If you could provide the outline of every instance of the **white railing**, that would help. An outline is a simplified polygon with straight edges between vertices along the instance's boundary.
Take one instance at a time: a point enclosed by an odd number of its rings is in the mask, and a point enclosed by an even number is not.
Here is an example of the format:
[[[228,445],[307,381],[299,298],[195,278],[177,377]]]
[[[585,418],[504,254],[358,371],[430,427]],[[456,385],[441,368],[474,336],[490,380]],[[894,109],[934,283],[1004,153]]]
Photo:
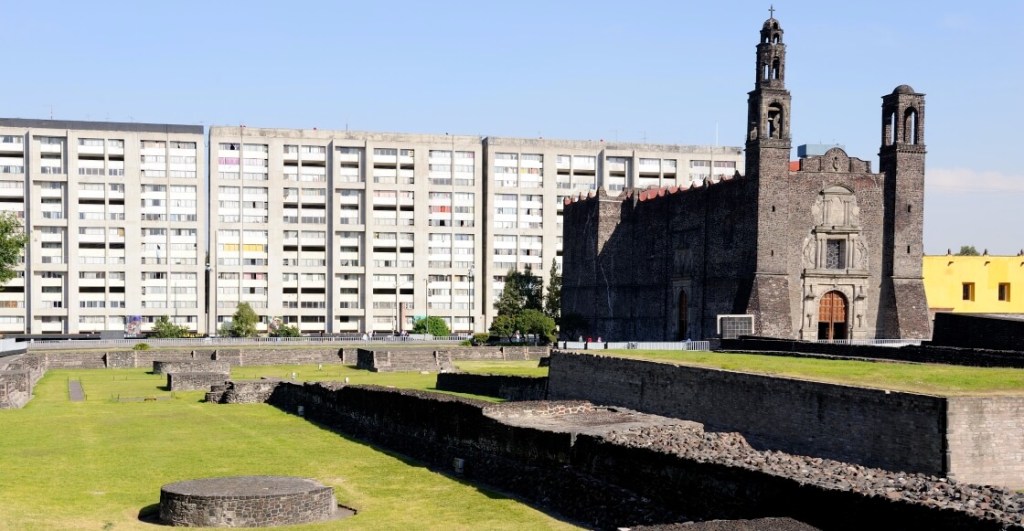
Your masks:
[[[916,346],[920,346],[922,341],[918,339],[873,339],[865,338],[863,339],[836,339],[832,340],[822,339],[816,340],[816,343],[823,344],[850,345],[863,345],[891,347]]]
[[[675,350],[706,351],[710,350],[710,341],[704,341],[654,342],[604,342],[600,343],[594,342],[564,341],[557,343],[561,348],[572,350],[634,349],[637,350]]]
[[[48,340],[34,340],[18,343],[19,347],[34,350],[61,348],[77,349],[82,348],[117,348],[130,349],[140,343],[147,343],[151,348],[172,347],[232,348],[241,345],[268,344],[309,345],[336,343],[416,342],[426,342],[433,343],[462,341],[471,337],[467,335],[440,336],[418,335],[399,336],[389,335],[378,335],[365,338],[357,335],[347,336],[271,337],[253,337],[249,338],[235,337],[159,339],[155,338],[83,340],[60,339]]]

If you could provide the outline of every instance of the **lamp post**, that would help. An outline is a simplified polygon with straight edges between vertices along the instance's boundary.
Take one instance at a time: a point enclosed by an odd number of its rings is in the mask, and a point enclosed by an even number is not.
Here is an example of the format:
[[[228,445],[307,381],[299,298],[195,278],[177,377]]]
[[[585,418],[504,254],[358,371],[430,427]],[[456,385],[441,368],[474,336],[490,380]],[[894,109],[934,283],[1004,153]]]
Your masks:
[[[429,321],[429,274],[424,280],[424,284],[425,288],[424,293],[424,325],[426,329],[426,333],[430,334]]]

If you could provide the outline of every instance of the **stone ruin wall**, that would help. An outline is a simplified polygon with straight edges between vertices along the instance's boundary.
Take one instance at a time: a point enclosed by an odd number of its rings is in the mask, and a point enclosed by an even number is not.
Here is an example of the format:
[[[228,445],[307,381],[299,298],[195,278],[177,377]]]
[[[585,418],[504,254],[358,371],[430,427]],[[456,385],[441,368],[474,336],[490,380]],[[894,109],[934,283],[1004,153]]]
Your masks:
[[[226,374],[230,374],[231,365],[227,362],[222,361],[190,360],[188,361],[153,361],[152,365],[153,369],[153,374],[159,374],[164,375],[172,373],[193,372],[212,372]]]
[[[783,515],[828,529],[916,528],[941,529],[1021,529],[962,510],[943,510],[897,495],[883,495],[881,486],[863,490],[838,486],[828,479],[817,483],[813,471],[801,476],[802,457],[772,457],[768,459],[796,460],[796,470],[785,472],[760,470],[713,455],[690,457],[665,452],[656,446],[620,443],[605,437],[555,432],[503,424],[502,417],[556,414],[593,407],[577,401],[569,404],[526,402],[497,405],[433,393],[368,386],[279,382],[269,397],[268,403],[293,414],[300,410],[310,420],[424,462],[433,467],[510,492],[587,525],[599,528],[680,521],[686,518],[717,519],[753,518]],[[832,461],[837,470],[864,469]],[[869,475],[887,477],[886,471],[866,469]],[[890,482],[904,475],[891,474]]]
[[[166,374],[167,378],[167,386],[170,391],[178,391],[207,390],[216,385],[222,385],[228,380],[229,375],[225,373],[215,372],[172,372]]]
[[[22,407],[31,399],[34,386],[46,371],[41,360],[35,357],[23,354],[0,358],[0,409],[9,409]]]
[[[1024,488],[1024,438],[1019,437],[1024,424],[1024,397],[943,397],[832,384],[584,354],[556,353],[552,354],[548,391],[549,400],[576,399],[700,422],[712,429],[740,432],[754,447],[832,459],[887,469],[946,476],[977,483],[1003,485],[1010,488]]]

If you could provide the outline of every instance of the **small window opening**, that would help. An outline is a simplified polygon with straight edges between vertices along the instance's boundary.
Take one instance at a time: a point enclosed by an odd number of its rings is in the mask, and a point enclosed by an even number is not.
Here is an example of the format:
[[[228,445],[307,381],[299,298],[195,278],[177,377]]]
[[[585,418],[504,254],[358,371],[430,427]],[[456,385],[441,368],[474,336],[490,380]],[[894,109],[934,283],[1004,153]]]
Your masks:
[[[975,283],[962,283],[962,300],[967,301],[975,301]]]
[[[998,288],[998,300],[1008,302],[1010,301],[1010,283],[999,283]]]
[[[907,207],[907,211],[908,213],[912,212],[912,205],[908,204]]]
[[[845,240],[831,239],[826,241],[826,260],[825,267],[828,269],[841,269],[845,268],[846,259]]]
[[[910,254],[911,250],[911,246],[909,244],[907,247],[907,254]]]
[[[917,144],[918,131],[917,116],[916,109],[910,108],[905,112],[904,127],[904,142],[910,144]]]

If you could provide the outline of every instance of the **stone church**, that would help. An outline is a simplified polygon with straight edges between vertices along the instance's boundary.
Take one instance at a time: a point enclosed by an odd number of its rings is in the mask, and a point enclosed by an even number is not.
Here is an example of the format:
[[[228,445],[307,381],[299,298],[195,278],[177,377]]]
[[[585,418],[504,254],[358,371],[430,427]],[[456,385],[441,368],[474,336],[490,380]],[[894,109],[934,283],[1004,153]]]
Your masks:
[[[754,335],[793,339],[928,338],[930,326],[922,277],[925,96],[904,84],[882,97],[880,171],[872,172],[871,164],[834,147],[823,155],[800,159],[799,169],[791,169],[791,96],[785,85],[786,48],[780,23],[773,16],[764,22],[756,49],[756,83],[748,98],[746,174],[690,187],[625,191],[615,198],[602,191],[565,201],[562,314],[577,314],[586,320],[590,334],[610,340],[655,340],[700,339],[718,336],[723,316],[743,316]]]

